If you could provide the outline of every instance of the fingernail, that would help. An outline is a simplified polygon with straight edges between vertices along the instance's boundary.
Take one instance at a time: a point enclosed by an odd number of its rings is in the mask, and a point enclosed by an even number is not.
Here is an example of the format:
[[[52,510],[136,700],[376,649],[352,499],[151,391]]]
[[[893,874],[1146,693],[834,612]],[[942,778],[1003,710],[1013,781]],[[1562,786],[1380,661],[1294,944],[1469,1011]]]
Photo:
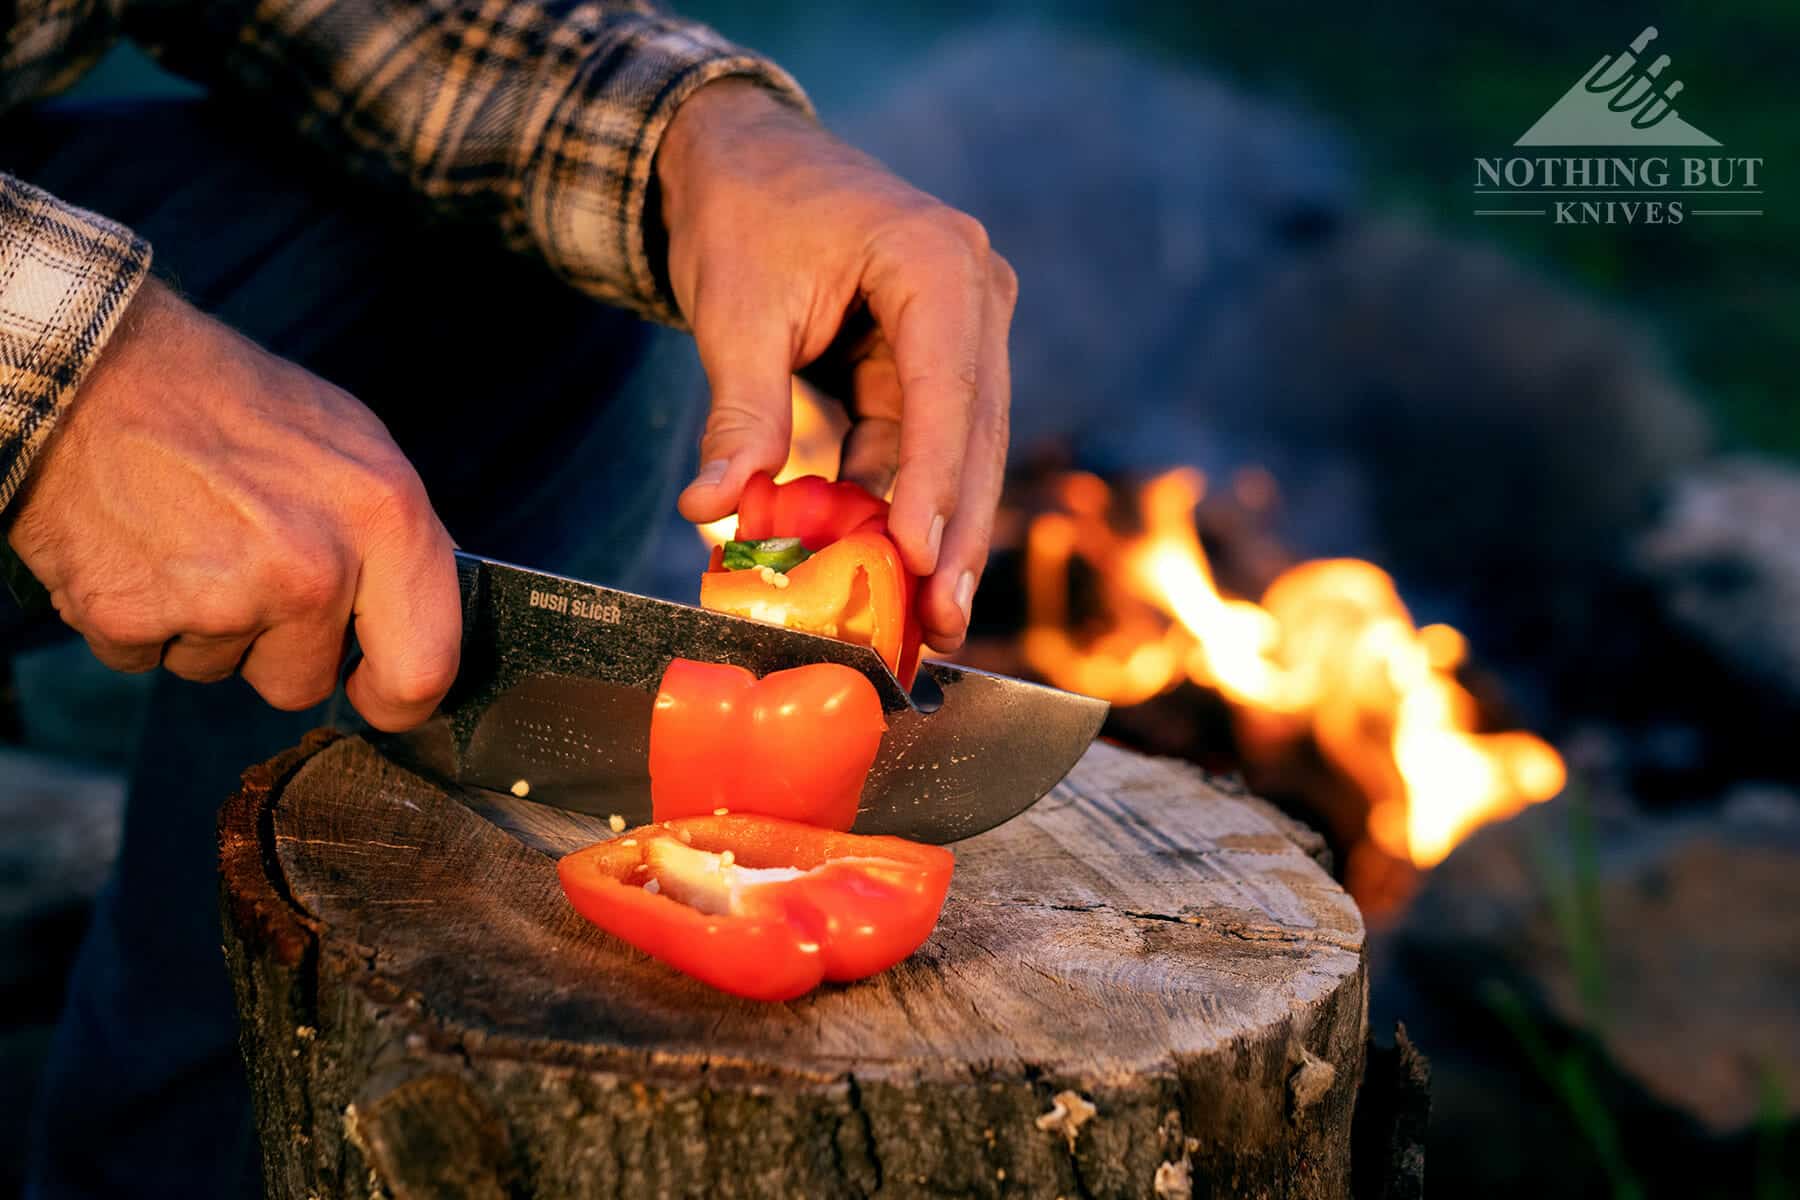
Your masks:
[[[690,485],[708,487],[715,486],[723,481],[730,467],[730,461],[726,459],[717,459],[705,464],[700,470]]]
[[[934,564],[938,556],[945,527],[945,520],[942,514],[935,514],[927,533],[926,544],[928,554]]]
[[[975,584],[973,572],[965,569],[959,577],[955,587],[953,596],[955,604],[962,611],[966,626],[972,619],[972,601]]]

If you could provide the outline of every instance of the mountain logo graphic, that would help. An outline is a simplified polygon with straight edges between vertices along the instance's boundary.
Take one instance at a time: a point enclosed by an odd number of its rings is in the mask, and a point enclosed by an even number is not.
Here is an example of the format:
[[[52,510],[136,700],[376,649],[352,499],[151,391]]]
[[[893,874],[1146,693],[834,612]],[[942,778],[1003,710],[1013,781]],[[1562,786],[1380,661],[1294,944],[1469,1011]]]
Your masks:
[[[1515,146],[1717,146],[1722,144],[1681,118],[1672,103],[1684,86],[1680,81],[1666,82],[1660,77],[1671,61],[1666,53],[1646,64],[1644,53],[1659,31],[1650,25],[1621,53],[1604,56],[1517,140]]]

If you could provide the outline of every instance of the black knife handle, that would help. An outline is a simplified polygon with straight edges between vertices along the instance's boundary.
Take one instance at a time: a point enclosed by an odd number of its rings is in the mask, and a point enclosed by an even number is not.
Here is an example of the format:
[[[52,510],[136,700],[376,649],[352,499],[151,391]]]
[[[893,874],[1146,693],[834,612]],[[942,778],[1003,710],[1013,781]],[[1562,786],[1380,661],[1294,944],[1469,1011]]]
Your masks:
[[[466,655],[476,623],[482,610],[485,559],[456,549],[454,557],[457,572],[462,614],[461,648]]]

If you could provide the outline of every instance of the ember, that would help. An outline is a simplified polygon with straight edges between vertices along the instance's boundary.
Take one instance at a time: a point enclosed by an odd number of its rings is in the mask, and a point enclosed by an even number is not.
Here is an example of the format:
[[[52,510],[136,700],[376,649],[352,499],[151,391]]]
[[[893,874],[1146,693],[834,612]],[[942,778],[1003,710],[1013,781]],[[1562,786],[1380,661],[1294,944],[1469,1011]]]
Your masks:
[[[1566,781],[1562,759],[1532,733],[1479,733],[1477,703],[1454,675],[1467,649],[1462,635],[1448,625],[1415,626],[1390,577],[1374,564],[1350,558],[1299,563],[1276,576],[1259,603],[1226,595],[1218,586],[1193,522],[1206,482],[1197,470],[1175,468],[1147,482],[1136,495],[1141,531],[1121,534],[1109,519],[1113,489],[1093,474],[1067,473],[1056,484],[1057,507],[1032,519],[1026,541],[1027,624],[1021,646],[1030,668],[1056,685],[1133,706],[1189,680],[1222,695],[1231,707],[1241,752],[1251,766],[1290,756],[1306,738],[1368,799],[1368,834],[1384,851],[1422,867],[1433,865],[1474,828],[1556,795]],[[1099,608],[1090,620],[1071,617],[1071,565],[1077,558],[1093,569]]]

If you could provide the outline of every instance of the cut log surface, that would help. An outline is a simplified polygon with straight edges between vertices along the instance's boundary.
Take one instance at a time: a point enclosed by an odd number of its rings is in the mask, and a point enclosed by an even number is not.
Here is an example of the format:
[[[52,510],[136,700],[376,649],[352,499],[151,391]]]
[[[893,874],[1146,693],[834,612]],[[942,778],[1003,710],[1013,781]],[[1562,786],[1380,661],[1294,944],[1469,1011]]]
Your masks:
[[[392,764],[360,739],[319,736],[252,772],[222,816],[225,924],[271,1195],[286,1197],[1184,1196],[1335,1197],[1348,1194],[1351,1117],[1365,1052],[1366,990],[1361,916],[1284,821],[1264,806],[1189,769],[1097,744],[1067,780],[1019,819],[956,846],[956,878],[937,933],[911,959],[880,976],[775,1006],[735,1000],[679,975],[583,922],[559,890],[552,856],[607,836],[604,824],[522,802],[483,810]]]

